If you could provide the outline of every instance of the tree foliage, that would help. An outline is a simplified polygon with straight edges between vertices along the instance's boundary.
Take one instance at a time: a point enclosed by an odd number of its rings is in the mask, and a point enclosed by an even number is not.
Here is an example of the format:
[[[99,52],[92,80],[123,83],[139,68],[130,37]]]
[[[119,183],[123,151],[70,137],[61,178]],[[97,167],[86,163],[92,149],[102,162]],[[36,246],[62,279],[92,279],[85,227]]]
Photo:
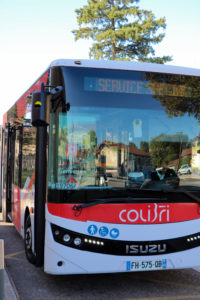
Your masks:
[[[161,89],[168,89],[167,93],[165,93],[169,95],[156,95],[156,92],[153,97],[160,102],[163,107],[165,107],[165,110],[169,118],[172,117],[182,116],[186,114],[193,115],[199,122],[200,120],[200,81],[199,77],[195,76],[174,75],[166,74],[146,73],[146,80],[150,83],[148,83],[152,88],[155,92],[158,88],[158,83]],[[162,88],[162,83],[164,84]],[[171,89],[171,96],[170,94]]]
[[[146,152],[149,152],[149,143],[146,141],[141,141],[140,144],[140,149]]]
[[[153,167],[165,167],[167,166],[169,162],[180,158],[180,155],[183,149],[187,148],[188,144],[188,137],[187,135],[182,133],[178,133],[171,135],[167,135],[163,133],[158,136],[152,139],[150,143],[150,149]]]
[[[88,0],[88,4],[79,9],[76,10],[77,18],[79,29],[73,31],[76,40],[83,38],[84,39],[92,38],[93,44],[90,50],[90,57],[97,59],[130,60],[134,60],[150,62],[163,63],[171,60],[171,56],[156,57],[153,46],[161,42],[165,35],[164,31],[166,27],[166,22],[165,18],[156,19],[152,11],[141,9],[137,6],[138,0]]]

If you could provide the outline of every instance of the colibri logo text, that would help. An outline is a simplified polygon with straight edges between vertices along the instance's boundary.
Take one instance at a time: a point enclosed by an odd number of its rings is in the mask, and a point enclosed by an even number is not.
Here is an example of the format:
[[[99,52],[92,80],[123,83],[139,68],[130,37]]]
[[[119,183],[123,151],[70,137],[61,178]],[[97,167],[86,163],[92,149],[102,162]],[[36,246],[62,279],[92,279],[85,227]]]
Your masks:
[[[166,223],[170,222],[170,212],[169,205],[162,204],[158,204],[154,203],[155,204],[150,204],[146,205],[142,208],[138,209],[129,209],[131,210],[125,209],[121,210],[119,214],[119,219],[124,223]]]

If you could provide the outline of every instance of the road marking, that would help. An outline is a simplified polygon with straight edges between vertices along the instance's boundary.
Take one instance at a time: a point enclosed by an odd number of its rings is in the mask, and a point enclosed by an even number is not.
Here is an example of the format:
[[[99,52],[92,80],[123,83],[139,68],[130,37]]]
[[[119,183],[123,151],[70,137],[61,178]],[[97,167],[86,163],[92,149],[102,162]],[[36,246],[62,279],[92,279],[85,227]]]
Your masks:
[[[26,260],[22,258],[18,258],[14,256],[16,256],[24,253],[26,252],[23,250],[21,251],[16,252],[9,254],[5,255],[5,259],[21,260]]]

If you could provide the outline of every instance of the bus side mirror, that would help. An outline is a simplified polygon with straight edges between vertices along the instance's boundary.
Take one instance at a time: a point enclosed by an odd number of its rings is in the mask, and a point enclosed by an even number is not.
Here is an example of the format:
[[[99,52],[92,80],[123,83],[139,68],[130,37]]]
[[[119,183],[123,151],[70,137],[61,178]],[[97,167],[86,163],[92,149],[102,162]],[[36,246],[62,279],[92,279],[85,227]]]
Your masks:
[[[45,126],[47,125],[46,118],[46,97],[43,83],[42,83],[40,92],[33,92],[32,95],[32,125],[36,127],[41,126]]]
[[[63,89],[63,87],[61,86],[57,86],[53,88],[50,93],[52,96],[52,100],[54,100],[58,98],[60,96],[61,96]]]
[[[63,95],[63,87],[61,86],[57,86],[55,87],[50,91],[52,106],[54,112],[56,112],[57,109],[60,104],[61,104],[62,108],[62,112],[66,112],[70,110],[70,103],[66,103],[64,98]]]

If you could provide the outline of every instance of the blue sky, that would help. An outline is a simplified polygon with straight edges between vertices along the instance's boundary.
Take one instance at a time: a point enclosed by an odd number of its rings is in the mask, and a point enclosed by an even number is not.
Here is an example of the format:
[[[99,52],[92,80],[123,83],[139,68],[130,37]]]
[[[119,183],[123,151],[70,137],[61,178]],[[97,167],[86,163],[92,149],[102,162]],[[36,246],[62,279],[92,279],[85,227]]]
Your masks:
[[[20,97],[48,66],[52,60],[62,58],[87,59],[90,45],[90,41],[84,40],[75,42],[74,37],[71,31],[77,27],[75,9],[87,4],[87,0],[8,0],[0,0],[0,82],[1,92],[0,123],[2,123],[2,116],[16,100]],[[173,61],[169,64],[196,68],[200,68],[200,41],[199,37],[200,27],[200,0],[169,0],[165,1],[157,0],[140,0],[138,6],[152,11],[157,18],[165,16],[167,23],[166,36],[163,41],[156,48],[156,55],[173,55]]]

